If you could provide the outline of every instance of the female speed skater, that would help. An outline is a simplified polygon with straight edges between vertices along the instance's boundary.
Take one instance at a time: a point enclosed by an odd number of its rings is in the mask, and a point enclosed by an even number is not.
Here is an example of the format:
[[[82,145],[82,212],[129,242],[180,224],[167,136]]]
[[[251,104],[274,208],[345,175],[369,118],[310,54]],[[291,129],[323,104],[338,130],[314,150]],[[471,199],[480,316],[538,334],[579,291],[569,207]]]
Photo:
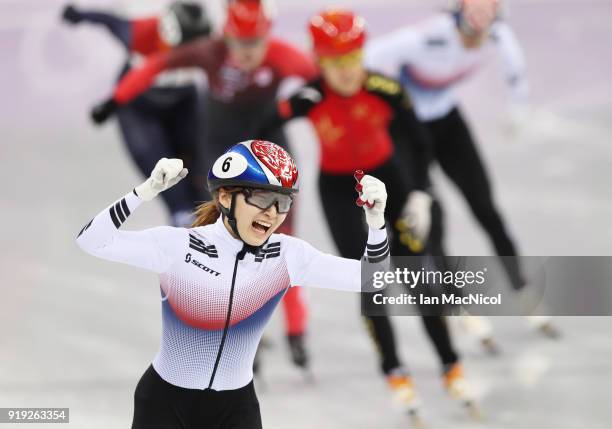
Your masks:
[[[188,167],[193,163],[199,142],[201,131],[198,125],[201,121],[201,102],[193,72],[186,70],[165,73],[156,80],[153,87],[116,111],[123,140],[133,161],[144,176],[148,175],[160,157],[181,158]],[[161,15],[132,19],[128,19],[103,11],[84,10],[71,5],[66,6],[61,17],[70,24],[90,23],[104,27],[123,45],[129,57],[121,73],[121,77],[146,57],[156,53],[168,51],[174,47],[200,37],[205,37],[210,34],[211,26],[205,10],[197,3],[175,1]],[[162,195],[170,212],[173,226],[187,226],[193,221],[192,214],[198,198],[195,184],[186,180]],[[96,107],[92,113],[92,119],[98,123],[103,115],[102,107]]]
[[[364,20],[350,11],[337,9],[325,11],[311,18],[309,27],[315,54],[321,70],[321,78],[312,81],[287,100],[282,100],[268,113],[259,132],[263,134],[296,117],[307,117],[314,126],[320,145],[319,188],[322,205],[334,241],[342,257],[356,258],[359,254],[359,244],[365,236],[361,217],[355,212],[352,217],[345,214],[353,202],[341,192],[353,179],[352,173],[357,167],[385,182],[389,196],[387,218],[394,232],[391,242],[393,256],[415,256],[424,253],[439,255],[440,220],[441,211],[426,191],[428,187],[429,146],[425,133],[410,106],[410,101],[398,82],[365,69],[362,60],[362,50],[366,37]],[[418,419],[418,403],[410,376],[398,358],[394,336],[389,317],[368,315],[366,310],[367,327],[381,356],[381,368],[394,395],[414,417]],[[423,315],[422,320],[441,360],[445,385],[454,398],[460,399],[474,412],[475,406],[467,388],[458,356],[453,348],[444,317],[437,315]],[[413,244],[419,241],[428,243],[426,248],[415,252]],[[402,154],[412,153],[412,158],[400,157],[396,146],[406,147]],[[408,223],[398,220],[408,220],[412,227],[412,234],[399,225]]]
[[[443,171],[459,189],[477,220],[488,235],[503,266],[513,290],[520,290],[528,283],[522,272],[515,243],[508,232],[494,199],[487,172],[471,132],[460,111],[454,87],[476,71],[495,46],[499,52],[505,65],[506,79],[514,102],[519,105],[527,100],[528,86],[522,50],[510,26],[499,18],[499,0],[458,0],[451,13],[441,13],[419,25],[406,27],[371,41],[366,48],[366,62],[373,67],[398,77],[412,97],[416,113],[429,132],[433,146],[434,156]],[[483,318],[469,320],[467,326],[473,329],[488,350],[496,352],[497,348],[492,338],[490,324]],[[559,334],[547,316],[528,318],[544,335],[555,337]]]
[[[195,227],[189,228],[163,226],[139,231],[120,231],[121,224],[143,203],[180,182],[188,173],[180,159],[163,159],[158,162],[149,179],[103,210],[80,231],[76,242],[84,251],[98,257],[154,271],[159,274],[162,306],[162,336],[160,348],[152,364],[140,379],[135,391],[132,429],[213,428],[249,429],[262,427],[259,405],[253,385],[253,359],[264,328],[280,299],[293,284],[349,291],[361,291],[361,262],[321,253],[305,241],[275,232],[285,219],[298,189],[298,170],[292,158],[284,149],[268,141],[252,140],[236,144],[215,161],[208,175],[208,187],[214,199],[197,207]],[[364,258],[367,263],[384,263],[389,254],[384,214],[387,197],[384,182],[366,175],[359,182],[369,230]],[[351,196],[353,183],[344,191]]]
[[[118,84],[112,97],[100,105],[97,113],[100,121],[105,120],[122,106],[130,103],[153,83],[157,75],[167,70],[186,67],[199,67],[206,75],[210,84],[205,96],[204,123],[207,124],[203,140],[198,146],[197,158],[193,163],[192,181],[198,183],[204,180],[213,162],[232,144],[249,138],[248,130],[260,121],[262,111],[265,106],[274,103],[279,87],[286,78],[293,77],[309,80],[315,76],[317,71],[312,59],[293,46],[272,36],[270,32],[272,24],[263,5],[257,0],[235,0],[229,2],[222,36],[199,40],[168,51],[160,52],[147,58],[144,64],[129,71]],[[287,340],[292,360],[298,367],[306,368],[309,362],[305,346],[305,335],[307,320],[307,307],[300,288],[292,287],[283,299],[285,314]],[[279,130],[263,137],[287,149],[287,142],[283,131]],[[288,234],[292,233],[292,220],[290,215],[281,231]],[[211,198],[206,189],[198,187],[201,201]]]

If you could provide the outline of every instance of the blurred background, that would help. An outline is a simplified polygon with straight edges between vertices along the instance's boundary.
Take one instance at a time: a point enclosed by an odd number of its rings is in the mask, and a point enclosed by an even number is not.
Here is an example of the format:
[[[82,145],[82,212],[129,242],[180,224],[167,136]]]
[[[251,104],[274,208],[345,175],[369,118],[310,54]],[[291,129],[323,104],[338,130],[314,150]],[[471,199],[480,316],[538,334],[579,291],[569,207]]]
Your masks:
[[[79,230],[95,213],[143,180],[127,155],[114,120],[99,128],[89,123],[89,108],[109,95],[124,58],[123,49],[104,32],[83,25],[72,29],[60,23],[63,0],[0,0],[0,118],[3,190],[0,194],[2,299],[0,303],[0,407],[70,407],[70,428],[120,428],[130,426],[135,384],[156,353],[160,334],[159,291],[155,274],[93,258],[79,251],[74,240]],[[609,255],[612,250],[611,145],[612,119],[612,59],[609,48],[612,37],[612,0],[513,0],[508,3],[508,17],[525,51],[531,88],[530,115],[508,133],[509,111],[499,62],[491,61],[459,89],[463,110],[470,121],[493,180],[497,200],[524,255]],[[469,427],[496,428],[611,428],[612,416],[609,401],[612,378],[612,319],[604,317],[557,318],[562,338],[555,342],[538,336],[522,319],[499,317],[491,319],[503,353],[498,357],[487,356],[474,339],[453,324],[455,340],[485,416],[477,425],[443,391],[436,358],[417,319],[394,318],[402,358],[408,363],[423,401],[423,415],[428,428]],[[337,428],[408,427],[409,421],[392,404],[383,378],[378,374],[376,355],[359,318],[357,296],[326,291],[307,290],[310,313],[308,341],[315,381],[308,384],[287,358],[281,317],[275,317],[269,329],[270,349],[263,355],[263,381],[258,385],[264,428]],[[328,5],[349,6],[367,18],[370,38],[419,21],[446,6],[446,1],[406,0],[299,1],[277,0],[274,33],[308,49],[305,23],[311,14]],[[298,120],[287,127],[300,170],[302,195],[298,213],[298,235],[325,251],[335,252],[318,201],[315,168],[319,151],[309,125]],[[447,244],[452,254],[489,255],[490,246],[457,192],[435,171],[436,184],[446,211]],[[131,16],[159,12],[169,2],[154,0],[79,0],[78,5],[104,9]],[[168,223],[166,212],[159,199],[129,218],[127,229],[140,229]],[[223,1],[205,1],[217,24],[223,20]]]

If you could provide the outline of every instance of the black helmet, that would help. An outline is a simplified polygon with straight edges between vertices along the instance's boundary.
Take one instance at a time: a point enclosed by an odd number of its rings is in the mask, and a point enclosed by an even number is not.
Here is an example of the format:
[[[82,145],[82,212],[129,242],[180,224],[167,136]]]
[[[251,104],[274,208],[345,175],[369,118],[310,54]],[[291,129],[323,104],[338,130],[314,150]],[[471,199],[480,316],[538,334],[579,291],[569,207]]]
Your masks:
[[[170,46],[176,46],[196,38],[210,35],[211,31],[211,24],[205,9],[200,4],[192,2],[174,1],[168,8],[159,21],[159,33],[163,40]]]

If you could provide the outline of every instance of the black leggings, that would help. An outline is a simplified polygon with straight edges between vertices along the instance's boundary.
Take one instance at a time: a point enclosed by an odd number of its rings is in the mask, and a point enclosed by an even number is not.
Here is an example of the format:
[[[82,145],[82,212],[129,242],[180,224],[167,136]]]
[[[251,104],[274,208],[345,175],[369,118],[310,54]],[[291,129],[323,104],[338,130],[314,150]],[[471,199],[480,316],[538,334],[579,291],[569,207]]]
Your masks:
[[[493,200],[490,182],[483,163],[470,132],[459,110],[455,108],[443,118],[425,123],[431,135],[436,159],[444,172],[457,186],[463,195],[477,220],[487,233],[498,255],[506,257],[501,259],[513,287],[519,290],[524,284],[524,280],[521,274],[515,246],[505,227],[501,216]]]
[[[194,86],[177,88],[153,88],[132,102],[120,108],[117,114],[124,142],[132,159],[144,177],[148,177],[159,159],[163,158],[181,158],[187,168],[191,168],[200,139],[201,105],[198,92]],[[205,186],[205,182],[197,182],[189,176],[173,187],[160,194],[173,217],[173,223],[177,226],[182,226],[175,216],[178,214],[192,212],[195,208],[198,197],[197,188]]]
[[[324,211],[333,238],[341,256],[354,259],[360,259],[363,253],[364,243],[368,240],[363,217],[363,210],[355,205],[356,195],[354,191],[355,181],[352,175],[333,175],[321,173],[319,177],[319,190]],[[400,216],[409,192],[407,183],[400,173],[402,166],[393,158],[375,170],[365,172],[385,182],[388,195],[386,217],[389,225],[393,227]],[[379,352],[382,372],[387,373],[401,365],[397,353],[393,330],[388,316],[365,317],[368,330]],[[445,319],[441,316],[421,316],[424,326],[443,365],[455,363],[459,358],[453,348]],[[432,216],[434,221],[428,247],[425,251],[435,255],[441,247],[440,241],[442,236],[440,216],[441,212],[437,203],[433,209]],[[395,256],[417,256],[407,247],[400,243],[398,231],[391,227],[393,234],[391,241],[391,254]]]
[[[261,429],[262,425],[259,405],[252,381],[244,387],[234,390],[222,391],[190,389],[182,388],[168,383],[159,376],[151,365],[141,378],[136,388],[134,396],[134,411],[132,429]]]

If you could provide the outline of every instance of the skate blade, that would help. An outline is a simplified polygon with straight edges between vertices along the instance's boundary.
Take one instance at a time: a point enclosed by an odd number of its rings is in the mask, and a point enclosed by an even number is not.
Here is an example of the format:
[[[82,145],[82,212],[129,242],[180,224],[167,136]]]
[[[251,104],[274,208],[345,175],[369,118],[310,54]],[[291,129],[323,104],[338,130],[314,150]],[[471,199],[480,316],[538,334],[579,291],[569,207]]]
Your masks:
[[[544,336],[547,338],[551,339],[556,340],[560,339],[561,337],[560,331],[554,327],[554,326],[548,323],[544,324],[539,327],[539,332]]]
[[[482,421],[482,414],[479,407],[478,406],[473,400],[466,400],[463,404],[466,409],[468,413],[468,414],[473,421],[478,422]]]
[[[419,412],[415,409],[409,409],[408,412],[413,429],[425,429],[425,425],[424,422],[421,417]]]
[[[491,338],[487,338],[483,340],[482,339],[481,344],[487,354],[491,356],[498,356],[501,354],[501,350],[498,344]]]

